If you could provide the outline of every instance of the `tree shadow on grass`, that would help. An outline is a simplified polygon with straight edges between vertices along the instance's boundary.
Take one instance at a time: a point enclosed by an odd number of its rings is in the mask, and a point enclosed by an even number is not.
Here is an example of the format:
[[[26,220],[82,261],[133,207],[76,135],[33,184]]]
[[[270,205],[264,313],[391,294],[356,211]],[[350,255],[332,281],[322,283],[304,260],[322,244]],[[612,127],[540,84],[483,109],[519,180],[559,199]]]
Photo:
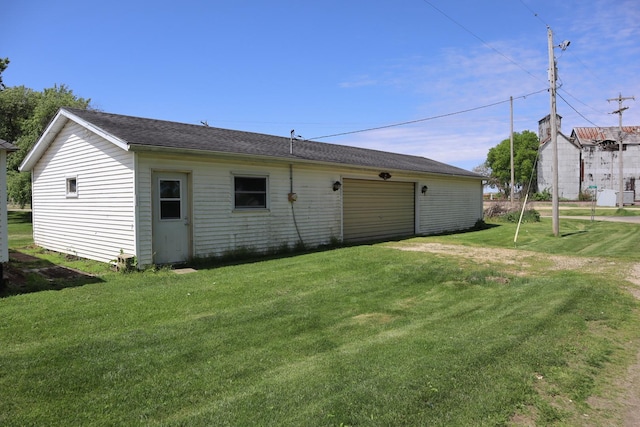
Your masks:
[[[54,264],[49,261],[15,250],[9,250],[9,262],[3,265],[3,280],[0,286],[0,298],[14,295],[51,290],[58,290],[86,285],[86,284],[104,282],[99,277],[74,269]]]

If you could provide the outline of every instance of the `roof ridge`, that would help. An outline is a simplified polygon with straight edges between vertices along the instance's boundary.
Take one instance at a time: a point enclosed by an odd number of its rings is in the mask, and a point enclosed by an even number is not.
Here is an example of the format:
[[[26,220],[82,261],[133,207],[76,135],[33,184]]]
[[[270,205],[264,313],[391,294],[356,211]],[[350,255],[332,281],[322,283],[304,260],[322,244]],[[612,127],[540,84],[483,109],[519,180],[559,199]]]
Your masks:
[[[148,148],[235,154],[317,162],[396,170],[461,176],[481,178],[481,175],[421,156],[379,150],[303,139],[295,140],[293,154],[290,151],[290,137],[179,122],[111,113],[101,111],[64,108],[68,112],[114,136],[124,141],[134,150]]]

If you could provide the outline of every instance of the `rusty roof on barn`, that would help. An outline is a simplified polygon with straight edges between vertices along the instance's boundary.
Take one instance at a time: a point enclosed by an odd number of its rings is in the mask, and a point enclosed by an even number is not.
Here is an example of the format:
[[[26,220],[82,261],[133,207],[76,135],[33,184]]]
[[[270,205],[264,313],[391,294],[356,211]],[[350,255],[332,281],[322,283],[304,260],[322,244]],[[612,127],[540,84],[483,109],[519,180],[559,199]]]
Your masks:
[[[575,137],[581,146],[589,146],[606,144],[607,143],[618,142],[619,126],[615,126],[613,127],[579,127],[573,128],[572,137]],[[633,126],[623,126],[623,143],[628,144],[640,144],[640,125]]]

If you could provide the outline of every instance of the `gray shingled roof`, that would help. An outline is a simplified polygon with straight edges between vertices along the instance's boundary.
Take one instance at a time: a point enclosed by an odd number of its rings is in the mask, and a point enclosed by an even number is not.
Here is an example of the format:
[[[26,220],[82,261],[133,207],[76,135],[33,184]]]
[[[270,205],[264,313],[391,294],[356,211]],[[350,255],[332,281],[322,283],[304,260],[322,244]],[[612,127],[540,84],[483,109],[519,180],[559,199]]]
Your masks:
[[[286,159],[300,159],[312,161],[380,168],[384,169],[421,172],[479,178],[483,177],[472,172],[422,157],[380,151],[306,140],[295,140],[293,147],[293,154],[290,154],[290,138],[197,125],[120,115],[95,111],[64,108],[69,112],[110,134],[127,142],[133,151],[138,147],[153,147],[264,156]]]
[[[15,145],[4,140],[0,139],[0,149],[6,150],[8,152],[18,151],[18,147]]]

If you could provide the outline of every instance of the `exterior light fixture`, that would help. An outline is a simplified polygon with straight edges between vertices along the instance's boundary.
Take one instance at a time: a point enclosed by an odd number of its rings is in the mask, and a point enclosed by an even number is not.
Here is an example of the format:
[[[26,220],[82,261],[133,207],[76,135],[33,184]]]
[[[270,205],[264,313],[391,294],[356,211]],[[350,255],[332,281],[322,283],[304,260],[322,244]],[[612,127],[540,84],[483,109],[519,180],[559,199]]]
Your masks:
[[[337,181],[333,183],[332,187],[333,191],[339,191],[342,185],[340,181]]]
[[[378,176],[384,180],[386,181],[387,180],[390,178],[391,178],[391,174],[387,172],[381,172]]]
[[[425,186],[422,186],[421,191],[424,196],[426,194],[428,190],[428,186],[427,185],[423,185]]]

